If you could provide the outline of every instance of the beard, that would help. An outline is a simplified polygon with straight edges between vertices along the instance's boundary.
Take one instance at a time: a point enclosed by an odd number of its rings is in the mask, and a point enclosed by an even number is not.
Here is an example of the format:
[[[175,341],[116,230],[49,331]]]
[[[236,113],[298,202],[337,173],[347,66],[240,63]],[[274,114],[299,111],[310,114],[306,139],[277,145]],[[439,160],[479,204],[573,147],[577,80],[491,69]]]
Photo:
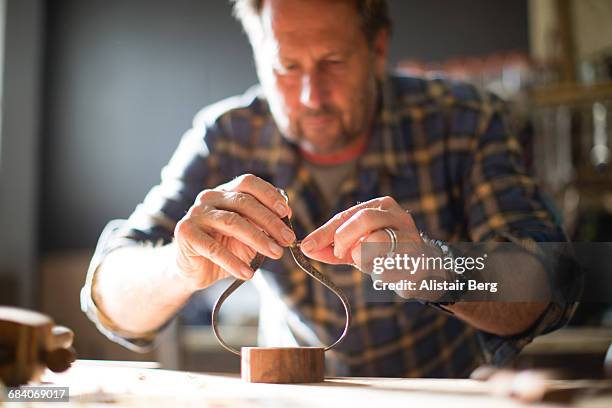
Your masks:
[[[285,106],[279,93],[275,90],[276,97],[268,97],[272,115],[281,133],[289,140],[297,144],[304,149],[313,153],[324,154],[332,153],[343,148],[367,133],[370,129],[376,106],[377,79],[373,76],[358,91],[356,96],[349,99],[351,104],[344,110],[335,106],[327,104],[318,109],[304,109],[298,114],[291,114]]]
[[[360,124],[354,121],[362,117],[361,113],[344,115],[342,111],[333,107],[327,106],[317,110],[308,110],[304,111],[294,120],[290,122],[292,124],[291,129],[290,136],[300,144],[305,150],[315,153],[330,153],[335,150],[340,149],[359,137],[362,132]]]

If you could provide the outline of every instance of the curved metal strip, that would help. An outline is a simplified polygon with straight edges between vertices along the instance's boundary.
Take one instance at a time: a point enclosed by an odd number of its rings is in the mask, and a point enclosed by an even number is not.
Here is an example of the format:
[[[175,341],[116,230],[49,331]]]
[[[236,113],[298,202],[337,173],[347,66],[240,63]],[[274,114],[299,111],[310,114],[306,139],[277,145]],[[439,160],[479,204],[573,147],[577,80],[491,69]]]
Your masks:
[[[227,350],[234,354],[241,356],[240,351],[234,348],[225,342],[220,333],[218,326],[218,316],[221,306],[225,300],[246,281],[239,279],[235,279],[219,297],[215,303],[212,312],[211,323],[214,334],[220,344]],[[258,253],[252,261],[250,267],[255,271],[260,268],[265,258],[263,255]]]
[[[327,276],[323,274],[314,267],[302,252],[299,247],[299,242],[295,241],[289,248],[292,256],[297,265],[310,276],[322,284],[334,293],[340,300],[345,310],[346,321],[343,331],[338,339],[330,345],[324,348],[324,352],[336,346],[345,338],[351,323],[351,312],[350,305],[346,296]],[[213,307],[212,316],[212,326],[214,334],[221,345],[227,350],[239,356],[241,355],[240,351],[227,344],[222,338],[217,326],[219,310],[224,301],[237,289],[246,281],[236,279],[220,296]],[[251,268],[255,271],[260,268],[265,258],[263,255],[258,253],[251,263]],[[292,224],[287,216],[282,219],[287,226],[293,230]],[[286,194],[283,190],[279,190],[283,195],[288,203],[288,198]]]
[[[324,348],[324,351],[329,350],[336,346],[345,338],[351,323],[351,311],[348,299],[344,293],[325,275],[318,271],[307,259],[297,245],[295,245],[289,248],[293,258],[299,267],[316,280],[333,292],[340,300],[345,310],[345,317],[346,319],[343,331],[338,339],[330,345]]]

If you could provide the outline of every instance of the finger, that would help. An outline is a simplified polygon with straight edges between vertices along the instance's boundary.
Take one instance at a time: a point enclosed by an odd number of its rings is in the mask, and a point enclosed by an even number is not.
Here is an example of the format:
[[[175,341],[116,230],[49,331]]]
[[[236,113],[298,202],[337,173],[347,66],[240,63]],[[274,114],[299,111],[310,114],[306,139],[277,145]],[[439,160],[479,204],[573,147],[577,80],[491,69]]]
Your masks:
[[[252,221],[280,244],[291,245],[296,239],[295,233],[280,219],[278,215],[265,206],[254,197],[248,193],[236,192],[223,192],[222,198],[216,200],[212,200],[210,204],[217,208],[235,212]]]
[[[284,217],[290,214],[290,210],[286,200],[276,187],[264,180],[251,174],[246,174],[236,178],[227,184],[230,190],[237,191],[250,194],[280,217]]]
[[[211,261],[235,277],[239,279],[247,280],[252,278],[254,271],[245,263],[232,253],[229,249],[197,227],[193,227],[190,232],[189,244],[195,252]]]
[[[198,224],[213,228],[221,234],[232,237],[254,249],[256,251],[274,259],[278,259],[282,256],[284,249],[265,233],[239,214],[235,212],[217,209],[214,209],[201,216],[194,219]]]
[[[340,258],[335,257],[332,246],[328,246],[314,252],[310,252],[307,256],[312,259],[325,263],[330,264],[352,264],[353,262],[352,257],[348,256],[343,259],[338,259]]]
[[[367,235],[367,236],[360,240],[359,244],[352,246],[347,252],[345,258],[350,257],[352,263],[358,267],[363,272],[372,275],[374,259],[380,257],[386,257],[389,251],[391,240],[387,233],[381,230],[377,230]]]
[[[302,248],[305,253],[310,253],[321,249],[332,244],[334,240],[335,233],[338,228],[355,213],[365,208],[377,208],[384,204],[384,198],[376,198],[371,200],[361,203],[337,214],[323,225],[315,230],[302,240]]]
[[[335,231],[334,242],[334,252],[337,258],[344,258],[348,249],[352,247],[363,237],[377,230],[388,227],[398,230],[403,227],[396,215],[390,211],[377,208],[364,208],[355,213]],[[390,241],[389,236],[382,242]]]

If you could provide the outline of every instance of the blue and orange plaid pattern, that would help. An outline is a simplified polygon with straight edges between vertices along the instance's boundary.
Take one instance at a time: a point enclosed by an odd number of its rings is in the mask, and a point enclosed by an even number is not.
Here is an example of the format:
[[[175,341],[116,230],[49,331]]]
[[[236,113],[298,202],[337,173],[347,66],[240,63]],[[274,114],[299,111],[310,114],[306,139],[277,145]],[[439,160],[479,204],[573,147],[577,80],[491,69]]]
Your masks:
[[[505,112],[502,100],[467,84],[445,80],[389,76],[381,82],[377,119],[367,149],[358,159],[356,173],[339,186],[336,204],[328,208],[308,170],[302,165],[299,151],[281,135],[272,118],[265,100],[257,88],[207,108],[197,115],[192,128],[184,136],[169,164],[163,169],[161,183],[153,188],[127,221],[102,239],[94,257],[82,295],[83,309],[110,338],[132,348],[145,349],[152,344],[155,333],[135,337],[114,329],[111,322],[100,314],[90,296],[95,269],[106,253],[120,246],[147,243],[161,245],[172,241],[174,228],[201,190],[214,187],[244,173],[254,174],[287,191],[294,214],[293,223],[299,240],[340,211],[375,197],[390,196],[411,213],[419,229],[433,238],[453,242],[523,239],[538,241],[565,241],[565,237],[544,203],[537,186],[522,165],[521,147],[504,119]],[[568,321],[575,308],[573,304],[551,304],[536,324],[524,334],[505,338],[476,330],[453,316],[417,302],[402,301],[382,303],[365,301],[363,273],[352,267],[314,264],[343,289],[351,302],[354,320],[347,339],[327,355],[329,374],[352,376],[419,377],[465,377],[481,363],[505,364],[536,336],[559,327]],[[259,274],[262,283],[288,306],[292,317],[287,324],[302,345],[327,344],[338,336],[344,324],[343,309],[334,295],[305,275],[288,254],[279,260],[267,260]],[[308,328],[309,335],[303,335],[299,325]]]

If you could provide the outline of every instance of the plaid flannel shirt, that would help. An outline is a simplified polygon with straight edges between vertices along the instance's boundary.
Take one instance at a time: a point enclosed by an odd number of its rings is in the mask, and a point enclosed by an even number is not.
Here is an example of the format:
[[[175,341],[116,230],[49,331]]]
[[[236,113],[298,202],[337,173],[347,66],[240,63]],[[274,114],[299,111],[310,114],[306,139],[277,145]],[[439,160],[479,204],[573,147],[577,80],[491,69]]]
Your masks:
[[[161,183],[153,188],[127,221],[100,240],[82,294],[82,308],[108,337],[133,349],[145,349],[151,345],[156,333],[135,336],[119,331],[96,308],[91,296],[91,287],[97,267],[107,253],[120,246],[147,243],[162,244],[171,242],[175,224],[185,213],[201,190],[214,187],[242,174],[252,173],[286,190],[294,213],[293,223],[299,240],[337,213],[360,202],[387,195],[392,197],[405,209],[410,210],[418,228],[434,238],[450,242],[476,242],[517,238],[538,241],[565,241],[564,235],[546,207],[537,187],[522,165],[521,147],[504,120],[504,105],[501,100],[468,84],[444,80],[389,76],[381,82],[378,112],[373,132],[366,150],[358,159],[357,172],[338,187],[338,199],[334,208],[326,208],[318,188],[300,161],[299,151],[280,133],[258,88],[206,108],[197,115],[192,128],[183,137],[169,164],[163,169]],[[363,290],[363,273],[352,267],[314,264],[344,290],[351,303],[354,319],[347,337],[337,348],[327,354],[329,373],[335,375],[403,377],[466,377],[478,364],[487,363],[501,365],[509,361],[536,336],[562,326],[572,315],[576,305],[551,303],[539,320],[528,330],[520,335],[503,337],[480,331],[444,312],[417,302],[402,301],[382,303],[366,301]],[[343,309],[334,295],[300,270],[287,252],[279,261],[268,259],[257,275],[263,299],[272,297],[288,308],[288,328],[302,345],[328,344],[340,334],[344,323]]]

